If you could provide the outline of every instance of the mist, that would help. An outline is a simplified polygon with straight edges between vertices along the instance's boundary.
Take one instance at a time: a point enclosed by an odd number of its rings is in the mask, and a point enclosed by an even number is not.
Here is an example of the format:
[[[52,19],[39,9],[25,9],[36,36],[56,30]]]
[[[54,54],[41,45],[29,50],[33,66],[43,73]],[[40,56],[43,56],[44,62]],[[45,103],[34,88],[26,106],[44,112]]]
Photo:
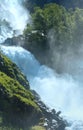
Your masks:
[[[41,97],[42,101],[44,101],[48,107],[57,109],[56,110],[56,111],[60,110],[62,112],[62,116],[69,121],[69,127],[65,129],[68,130],[76,130],[78,126],[80,126],[78,130],[81,130],[82,126],[83,114],[82,115],[83,105],[83,96],[82,92],[83,92],[82,82],[74,78],[73,77],[73,76],[67,73],[61,74],[59,74],[50,68],[44,65],[41,65],[30,52],[20,47],[9,47],[1,46],[3,53],[9,57],[12,61],[16,63],[21,70],[26,76],[29,81],[32,90],[33,88]]]
[[[53,29],[49,31],[48,36],[48,41],[50,48],[49,50],[51,59],[52,67],[57,73],[64,74],[66,74],[73,75],[71,76],[77,80],[82,81],[83,79],[83,46],[82,41],[81,39],[81,43],[76,43],[77,47],[76,47],[72,45],[71,47],[71,44],[65,44],[65,42],[62,46],[58,46],[57,44],[57,40],[56,39],[57,35],[54,31]]]

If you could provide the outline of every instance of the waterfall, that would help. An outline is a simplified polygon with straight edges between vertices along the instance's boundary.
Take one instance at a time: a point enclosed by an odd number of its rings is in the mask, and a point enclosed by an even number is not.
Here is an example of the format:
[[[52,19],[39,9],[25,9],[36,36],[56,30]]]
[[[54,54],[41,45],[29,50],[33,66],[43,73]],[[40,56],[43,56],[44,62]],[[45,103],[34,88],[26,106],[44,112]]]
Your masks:
[[[44,65],[41,65],[30,52],[26,50],[21,47],[11,46],[2,46],[1,44],[1,48],[4,54],[8,56],[11,60],[17,64],[17,65],[26,76],[30,83],[31,89],[32,89],[36,90],[41,97],[41,98],[49,107],[54,108],[58,111],[59,110],[63,111],[62,112],[62,117],[63,115],[65,119],[66,118],[69,123],[69,126],[65,128],[67,129],[65,130],[83,130],[83,111],[82,113],[83,107],[83,89],[82,85],[83,85],[82,81],[79,80],[68,74],[57,74],[55,71],[48,67]],[[24,29],[28,20],[29,23],[29,20],[30,16],[28,11],[24,8],[22,4],[25,1],[21,0],[0,0],[0,43],[3,43],[4,40],[10,37],[21,34]]]
[[[9,37],[10,38],[16,35],[22,34],[23,31],[25,27],[27,22],[29,22],[30,16],[28,11],[26,10],[25,9],[22,5],[23,0],[0,0],[0,43],[1,43],[6,39]]]
[[[50,107],[52,108],[52,107],[56,109],[57,110],[61,110],[63,115],[71,122],[73,121],[74,122],[70,124],[72,124],[70,128],[70,125],[68,129],[67,127],[66,130],[74,130],[82,130],[83,128],[83,121],[82,123],[83,117],[82,111],[83,109],[83,89],[82,84],[78,81],[74,79],[73,78],[72,76],[67,74],[61,75],[60,75],[56,73],[51,69],[47,67],[44,65],[40,65],[40,64],[30,52],[20,47],[14,47],[16,46],[10,47],[8,47],[2,46],[3,53],[9,57],[13,62],[15,62],[26,76],[30,83],[31,89],[33,89],[37,91],[41,97],[44,102]]]

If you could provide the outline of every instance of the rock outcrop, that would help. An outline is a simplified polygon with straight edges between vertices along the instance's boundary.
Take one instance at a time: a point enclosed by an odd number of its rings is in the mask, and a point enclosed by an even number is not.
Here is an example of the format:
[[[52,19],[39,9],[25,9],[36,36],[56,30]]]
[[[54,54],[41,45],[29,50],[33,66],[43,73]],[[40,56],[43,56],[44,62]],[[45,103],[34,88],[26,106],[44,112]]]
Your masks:
[[[35,100],[39,106],[42,111],[43,117],[44,120],[42,125],[47,129],[45,130],[64,130],[66,126],[67,122],[60,117],[60,115],[61,111],[56,112],[56,110],[55,109],[51,109],[46,106],[41,100],[40,96],[33,90],[32,93],[34,94],[35,98]]]

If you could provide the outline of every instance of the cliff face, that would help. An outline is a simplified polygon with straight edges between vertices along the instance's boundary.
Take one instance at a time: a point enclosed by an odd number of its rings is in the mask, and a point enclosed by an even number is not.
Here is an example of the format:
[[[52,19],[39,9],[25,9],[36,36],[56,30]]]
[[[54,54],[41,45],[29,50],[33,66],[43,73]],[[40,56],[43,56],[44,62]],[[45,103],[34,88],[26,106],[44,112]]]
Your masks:
[[[55,110],[51,110],[48,108],[46,106],[41,100],[38,94],[34,91],[30,90],[29,82],[27,81],[25,76],[21,73],[18,67],[7,58],[7,57],[0,53],[0,130],[10,130],[48,130],[49,128],[52,130],[64,130],[66,125],[62,118],[59,116],[60,112],[58,112],[57,114]]]

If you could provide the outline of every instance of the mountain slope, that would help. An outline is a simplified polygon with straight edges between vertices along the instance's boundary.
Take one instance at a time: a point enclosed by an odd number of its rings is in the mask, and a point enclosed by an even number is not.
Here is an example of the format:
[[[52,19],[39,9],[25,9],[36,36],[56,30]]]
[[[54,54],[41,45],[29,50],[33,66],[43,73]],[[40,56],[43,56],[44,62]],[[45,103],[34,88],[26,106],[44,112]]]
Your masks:
[[[29,88],[29,84],[28,81],[27,81],[25,76],[20,72],[19,68],[6,57],[4,55],[0,54],[0,71],[4,72],[5,73],[10,77],[14,79],[20,81],[18,82],[24,86],[24,87]]]
[[[35,101],[34,97],[29,88],[29,84],[25,77],[24,76],[20,71],[17,66],[13,63],[6,57],[4,55],[0,54],[0,106],[1,120],[0,126],[3,126],[4,124],[4,130],[5,128],[6,127],[11,128],[11,126],[17,130],[19,127],[19,129],[22,128],[23,130],[29,126],[33,125],[38,122],[39,118],[41,117],[41,113],[42,113],[39,107]],[[26,86],[27,88],[27,89],[25,88]]]
[[[30,90],[30,87],[28,82],[25,77],[20,71],[18,67],[13,63],[5,56],[1,53],[0,54],[0,130],[21,130],[46,130],[53,128],[52,130],[64,130],[66,125],[65,121],[59,116],[60,112],[56,112],[53,108],[53,110],[50,110],[41,100],[39,96],[34,90]]]

